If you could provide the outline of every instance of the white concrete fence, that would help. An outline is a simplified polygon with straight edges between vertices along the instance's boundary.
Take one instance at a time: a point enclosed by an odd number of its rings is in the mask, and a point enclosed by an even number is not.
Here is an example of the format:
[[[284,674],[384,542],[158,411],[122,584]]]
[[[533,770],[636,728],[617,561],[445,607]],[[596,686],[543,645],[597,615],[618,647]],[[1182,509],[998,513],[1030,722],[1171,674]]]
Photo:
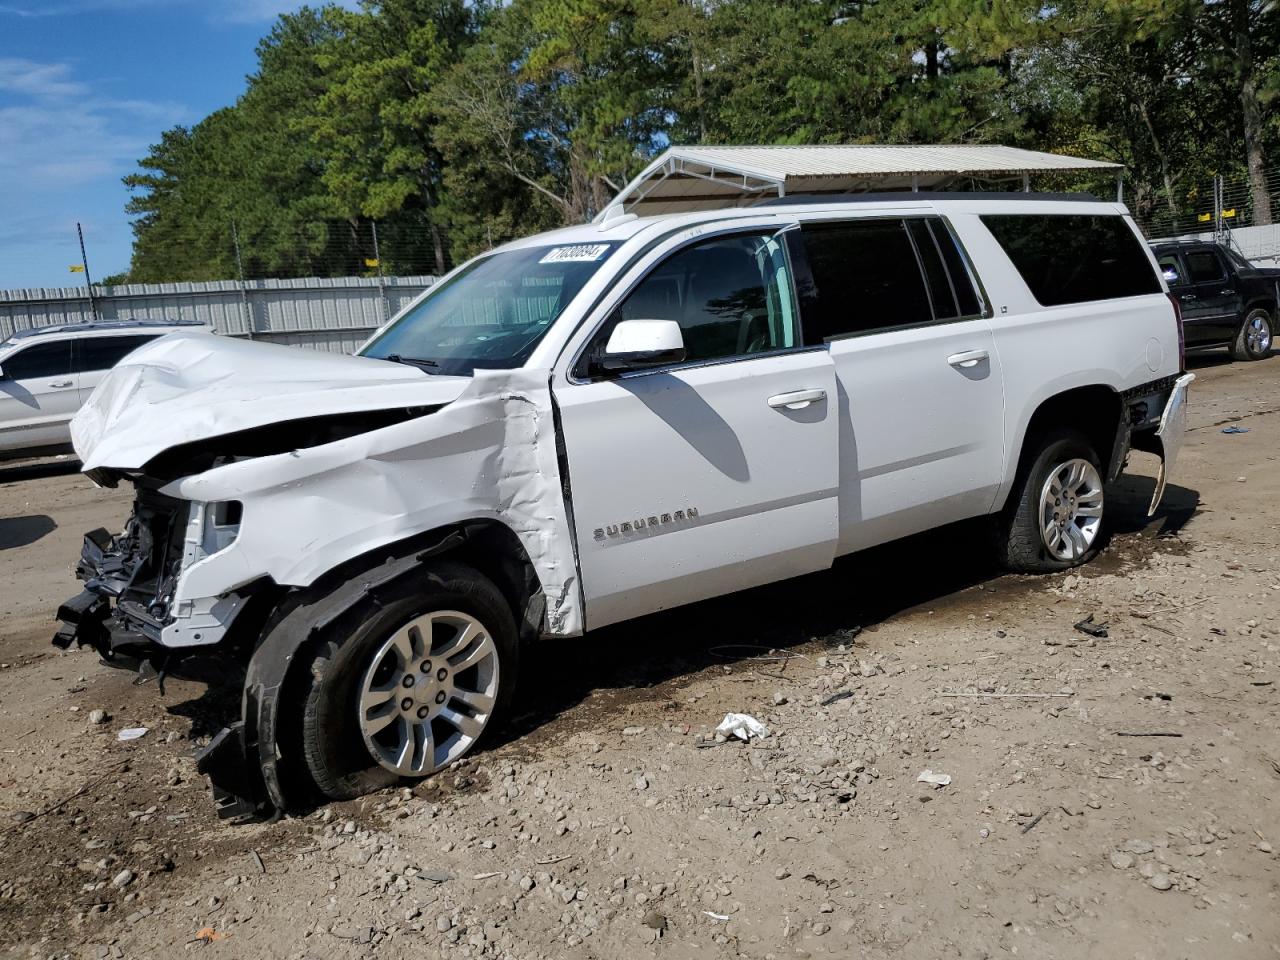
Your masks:
[[[350,277],[245,281],[224,281],[94,286],[93,303],[99,320],[197,320],[212,324],[220,334],[350,354],[376,328],[435,281],[430,275],[376,278]],[[0,290],[0,341],[18,330],[45,325],[89,321],[94,317],[85,287]]]

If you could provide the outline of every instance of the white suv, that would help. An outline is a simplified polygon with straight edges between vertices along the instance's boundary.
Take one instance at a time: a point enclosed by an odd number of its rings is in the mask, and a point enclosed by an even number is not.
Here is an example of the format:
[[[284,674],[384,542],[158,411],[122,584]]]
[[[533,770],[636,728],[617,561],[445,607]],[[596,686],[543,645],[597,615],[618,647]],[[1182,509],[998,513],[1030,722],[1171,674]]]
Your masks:
[[[41,451],[70,444],[70,420],[110,368],[130,352],[166,333],[209,328],[198,322],[116,321],[108,322],[60,324],[21,331],[0,343],[0,458],[30,455]]]
[[[643,219],[626,215],[518,241],[465,263],[376,333],[354,358],[244,342],[171,336],[128,357],[100,386],[72,426],[76,446],[93,481],[136,485],[136,511],[121,534],[90,533],[79,566],[87,590],[60,608],[59,644],[85,643],[123,664],[181,670],[184,657],[216,649],[246,668],[242,720],[217,737],[200,758],[225,815],[298,804],[314,793],[340,799],[437,770],[469,751],[509,706],[521,656],[538,636],[565,637],[667,608],[825,568],[838,556],[964,518],[989,516],[1009,569],[1052,572],[1090,560],[1105,536],[1105,483],[1119,475],[1131,446],[1163,455],[1166,475],[1182,439],[1186,387],[1178,316],[1151,254],[1120,204],[1012,194],[827,198]]]

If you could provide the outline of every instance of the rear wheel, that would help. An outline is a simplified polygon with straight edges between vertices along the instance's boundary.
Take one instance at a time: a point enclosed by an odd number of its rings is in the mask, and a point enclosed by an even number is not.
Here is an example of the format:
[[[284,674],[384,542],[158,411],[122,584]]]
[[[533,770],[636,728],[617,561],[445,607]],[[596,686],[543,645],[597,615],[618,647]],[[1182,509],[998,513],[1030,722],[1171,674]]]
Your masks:
[[[418,780],[448,766],[481,744],[501,720],[513,693],[517,664],[517,633],[512,613],[498,589],[477,571],[459,564],[441,562],[424,569],[422,577],[407,577],[390,586],[383,595],[361,599],[333,625],[317,625],[321,636],[309,651],[300,730],[306,768],[323,796],[333,800],[349,799],[405,780]]]
[[[1232,358],[1236,360],[1260,360],[1269,355],[1273,341],[1273,321],[1270,313],[1265,308],[1255,308],[1248,313],[1230,348]]]
[[[1083,564],[1094,557],[1102,545],[1105,497],[1100,458],[1081,432],[1061,427],[1042,435],[1028,467],[1021,473],[1009,505],[1001,518],[998,542],[1001,562],[1012,571],[1029,573],[1050,572]]]

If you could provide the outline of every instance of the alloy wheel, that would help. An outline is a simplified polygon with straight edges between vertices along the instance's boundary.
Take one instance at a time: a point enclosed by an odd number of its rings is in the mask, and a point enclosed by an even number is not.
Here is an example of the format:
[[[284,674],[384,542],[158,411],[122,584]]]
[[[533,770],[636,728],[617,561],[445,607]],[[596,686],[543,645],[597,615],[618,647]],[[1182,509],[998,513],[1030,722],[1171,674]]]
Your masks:
[[[1097,469],[1087,459],[1075,458],[1052,468],[1042,488],[1040,517],[1042,541],[1049,552],[1058,560],[1072,562],[1079,560],[1092,546],[1100,529],[1103,511],[1103,485]]]

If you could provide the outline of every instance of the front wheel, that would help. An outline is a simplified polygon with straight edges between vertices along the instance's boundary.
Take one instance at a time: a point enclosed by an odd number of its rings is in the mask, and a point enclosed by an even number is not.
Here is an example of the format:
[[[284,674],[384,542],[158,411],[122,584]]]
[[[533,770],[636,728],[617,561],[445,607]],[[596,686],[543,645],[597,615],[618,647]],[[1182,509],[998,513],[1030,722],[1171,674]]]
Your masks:
[[[1091,560],[1101,547],[1105,498],[1101,464],[1097,454],[1085,436],[1077,430],[1059,429],[1043,435],[1028,469],[1020,473],[1008,507],[1000,519],[998,542],[1001,562],[1011,571],[1028,573],[1051,572],[1077,566]]]
[[[1270,314],[1265,308],[1255,308],[1248,313],[1230,348],[1231,355],[1234,360],[1261,360],[1269,355],[1273,340],[1273,322]]]
[[[421,779],[449,765],[474,749],[500,723],[514,691],[517,665],[517,632],[510,608],[494,584],[475,570],[460,564],[440,562],[423,569],[421,576],[404,577],[379,597],[360,600],[335,623],[318,627],[319,636],[308,652],[300,731],[305,766],[322,795],[332,800],[349,799],[402,781]]]

